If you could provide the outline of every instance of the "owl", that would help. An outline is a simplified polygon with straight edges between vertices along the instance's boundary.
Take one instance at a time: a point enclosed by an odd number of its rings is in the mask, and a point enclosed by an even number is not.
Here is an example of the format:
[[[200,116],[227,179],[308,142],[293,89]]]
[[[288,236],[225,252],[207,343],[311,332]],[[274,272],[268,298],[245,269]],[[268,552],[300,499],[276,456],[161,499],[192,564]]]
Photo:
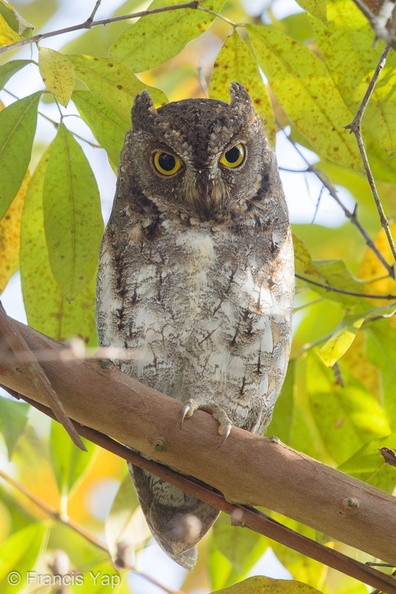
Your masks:
[[[97,291],[97,325],[101,345],[133,349],[137,356],[113,362],[125,373],[184,403],[183,417],[189,417],[198,407],[211,412],[219,422],[219,432],[226,436],[232,424],[260,435],[270,422],[274,406],[285,376],[289,356],[294,278],[292,242],[287,210],[274,155],[259,117],[245,88],[240,83],[232,83],[229,103],[210,99],[188,99],[170,103],[156,110],[148,92],[144,91],[136,97],[132,111],[132,129],[127,133],[121,157],[115,200],[101,247]],[[190,570],[197,560],[196,545],[218,517],[218,510],[132,464],[130,470],[146,520],[157,542],[170,557]]]

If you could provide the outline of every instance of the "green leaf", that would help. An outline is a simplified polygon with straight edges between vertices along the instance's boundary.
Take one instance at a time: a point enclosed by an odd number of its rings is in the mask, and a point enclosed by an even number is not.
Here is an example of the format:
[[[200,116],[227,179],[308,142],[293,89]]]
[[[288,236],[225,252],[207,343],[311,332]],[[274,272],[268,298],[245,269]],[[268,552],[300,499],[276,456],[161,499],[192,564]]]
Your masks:
[[[75,80],[73,65],[67,57],[58,52],[48,48],[39,47],[39,68],[43,81],[48,89],[54,96],[57,101],[62,105],[66,107],[71,97],[73,91]]]
[[[327,299],[342,303],[349,306],[357,304],[362,298],[357,296],[347,294],[348,291],[364,294],[364,289],[365,281],[357,280],[351,273],[343,260],[335,260],[313,261],[303,241],[293,234],[293,242],[296,273],[308,279],[308,285],[310,289],[326,297]],[[342,292],[332,291],[326,286],[338,289]],[[309,280],[324,286],[309,284]]]
[[[268,79],[274,93],[297,130],[308,142],[310,148],[331,161],[355,169],[361,169],[361,161],[354,138],[344,128],[351,120],[351,114],[344,104],[337,88],[322,61],[306,46],[269,26],[246,25],[258,61]]]
[[[125,572],[122,574],[118,572],[110,562],[106,562],[92,566],[81,575],[81,581],[76,588],[75,592],[79,594],[130,594],[131,591],[127,582]]]
[[[322,261],[315,261],[314,263],[325,284],[338,289],[348,291],[359,293],[364,293],[364,281],[357,280],[351,273],[343,260],[324,260]],[[334,292],[330,292],[333,293],[328,298],[350,305],[356,304],[361,297],[350,296],[346,294]],[[318,289],[318,292],[325,293],[327,289]]]
[[[144,544],[151,537],[151,533],[148,527],[138,501],[137,495],[130,476],[129,472],[121,484],[113,502],[110,512],[105,524],[105,532],[106,540],[113,562],[117,565],[120,553],[117,546],[122,543],[123,547],[128,549],[128,551],[135,551],[142,548]]]
[[[307,369],[307,357],[300,357],[296,359],[291,359],[285,381],[280,395],[277,400],[272,420],[266,432],[267,436],[274,435],[290,446],[310,456],[328,463],[332,462],[323,443],[311,411],[306,377]]]
[[[125,135],[129,127],[106,102],[89,91],[74,91],[72,98],[82,118],[91,129],[97,140],[106,151],[110,162],[115,170],[118,166],[121,150],[123,146]]]
[[[136,23],[126,30],[110,49],[111,56],[119,60],[136,72],[142,72],[153,68],[163,63],[181,51],[188,42],[194,39],[207,29],[216,16],[198,9],[180,9],[140,18]],[[215,12],[220,12],[225,0],[207,0],[201,3],[202,7]],[[178,0],[154,0],[147,10],[168,6],[180,4]]]
[[[29,325],[41,332],[57,340],[61,340],[78,335],[86,342],[95,343],[95,277],[91,281],[78,297],[71,304],[64,298],[58,285],[53,276],[49,260],[44,227],[43,208],[43,185],[50,151],[50,147],[42,158],[33,175],[28,188],[21,224],[20,266],[23,297]]]
[[[109,104],[109,105],[123,121],[130,125],[131,118],[130,113],[134,97],[144,89],[149,90],[153,98],[154,102],[157,106],[167,103],[167,98],[161,91],[149,87],[141,82],[128,67],[114,59],[108,58],[99,58],[91,56],[81,55],[72,55],[68,56],[74,67],[76,76],[84,82],[92,93]]]
[[[210,577],[210,581],[213,588],[223,588],[230,585],[243,578],[232,566],[229,560],[222,554],[214,543],[213,537],[211,538],[210,543],[208,566]]]
[[[88,451],[83,451],[75,446],[62,425],[53,420],[52,424],[50,440],[50,450],[53,469],[60,493],[62,497],[67,497],[70,493],[84,477],[90,468],[93,461],[93,456],[96,451],[96,446],[90,442],[83,440]]]
[[[210,85],[210,97],[229,102],[229,94],[230,82],[237,81],[244,85],[253,101],[255,108],[265,123],[266,131],[271,143],[274,144],[275,138],[275,128],[274,115],[268,93],[258,69],[257,63],[251,51],[237,32],[233,32],[227,39],[216,59],[214,65]]]
[[[327,0],[297,0],[298,4],[305,10],[321,21],[325,24],[327,23]]]
[[[341,365],[341,376],[345,386],[336,385],[333,373],[320,362],[316,354],[310,352],[307,358],[306,377],[307,390],[312,415],[327,451],[338,464],[342,463],[350,457],[366,443],[389,434],[391,430],[386,415],[375,397],[357,380],[350,373],[345,367]]]
[[[246,575],[253,566],[260,558],[268,547],[268,542],[266,538],[259,534],[241,527],[231,525],[229,515],[221,514],[214,526],[212,536],[214,544],[219,550],[230,562],[235,570],[242,575]]]
[[[23,590],[24,592],[27,585],[26,581],[30,571],[32,571],[46,542],[47,530],[45,524],[36,523],[16,532],[1,544],[0,549],[0,591],[4,594],[14,594]]]
[[[323,585],[326,568],[319,562],[311,558],[280,543],[274,542],[271,546],[275,555],[282,565],[290,572],[294,579],[303,582],[307,582],[313,586]],[[302,524],[297,521],[272,512],[271,516],[274,520],[279,522],[295,532],[313,541],[318,541],[318,533],[313,529]]]
[[[395,328],[391,326],[387,320],[378,320],[375,324],[371,324],[367,331],[367,357],[378,369],[382,378],[384,405],[385,410],[393,431],[396,431],[396,401],[395,396],[396,372]]]
[[[37,110],[41,92],[37,92],[23,99],[14,102],[0,113],[0,220],[3,218],[20,187],[29,164],[36,127],[37,119]]]
[[[13,6],[4,0],[0,0],[0,14],[4,19],[8,26],[17,34],[22,37],[29,37],[34,29],[35,27],[26,21],[16,10]]]
[[[54,276],[66,299],[71,301],[77,297],[88,284],[96,271],[99,250],[103,229],[98,188],[91,168],[80,146],[64,125],[60,123],[57,135],[52,144],[46,171],[43,191],[44,219],[50,264]]]
[[[212,594],[314,594],[318,594],[320,591],[307,584],[291,580],[280,580],[262,576],[255,576],[241,582],[230,587],[213,592]]]
[[[380,448],[386,447],[392,449],[396,449],[396,434],[394,433],[381,439],[371,441],[363,447],[339,467],[339,470],[347,473],[362,481],[366,482],[380,489],[392,494],[396,486],[396,468],[385,462],[384,458],[379,451]]]
[[[294,234],[293,235],[293,248],[294,252],[295,268],[296,272],[305,275],[317,276],[320,277],[316,267],[306,246],[303,241]]]
[[[9,79],[16,73],[27,65],[33,62],[30,60],[14,60],[3,64],[0,67],[0,89],[2,89]]]
[[[25,429],[28,419],[29,411],[30,407],[27,403],[19,402],[2,397],[0,397],[0,429],[6,444],[9,458],[11,459],[13,452],[18,441]]]
[[[318,351],[320,357],[326,366],[332,367],[347,351],[355,339],[357,334],[363,323],[368,322],[372,320],[376,321],[381,317],[392,317],[396,311],[396,304],[389,305],[369,309],[359,314],[346,316],[332,337]]]
[[[373,48],[373,32],[366,18],[353,2],[346,0],[328,0],[328,23],[326,27],[315,19],[310,19],[312,30],[321,55],[334,80],[346,104],[354,115],[357,111],[385,46],[384,42],[379,42]],[[380,143],[391,154],[396,148],[396,133],[394,124],[396,117],[396,100],[394,95],[396,56],[391,52],[382,71],[372,94],[363,119],[363,129],[368,130]]]
[[[323,346],[318,351],[320,357],[326,366],[331,367],[343,356],[353,343],[360,328],[364,321],[364,317],[360,315],[361,316],[346,316],[341,325],[341,326]]]

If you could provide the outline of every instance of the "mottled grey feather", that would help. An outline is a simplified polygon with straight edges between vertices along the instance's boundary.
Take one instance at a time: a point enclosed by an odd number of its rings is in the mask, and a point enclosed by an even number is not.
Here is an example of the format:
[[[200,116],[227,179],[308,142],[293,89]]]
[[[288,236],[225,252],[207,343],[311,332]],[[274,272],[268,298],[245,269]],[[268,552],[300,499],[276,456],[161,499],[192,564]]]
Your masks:
[[[191,99],[175,102],[156,110],[147,92],[137,95],[133,109],[133,129],[127,134],[122,154],[115,200],[102,245],[98,278],[97,319],[100,344],[136,349],[138,358],[115,362],[123,372],[181,401],[196,399],[219,405],[235,425],[255,433],[262,433],[270,422],[274,406],[285,376],[290,346],[294,277],[292,244],[287,210],[274,156],[261,123],[242,84],[233,83],[230,103],[206,99]],[[212,525],[218,515],[216,510],[141,469],[132,467],[132,475],[147,522],[160,546],[181,565],[191,569],[196,559],[195,545]],[[163,175],[155,168],[153,156],[158,150],[181,159],[182,168],[171,176]],[[245,157],[240,166],[233,168],[221,163],[222,155],[236,145],[243,145]]]

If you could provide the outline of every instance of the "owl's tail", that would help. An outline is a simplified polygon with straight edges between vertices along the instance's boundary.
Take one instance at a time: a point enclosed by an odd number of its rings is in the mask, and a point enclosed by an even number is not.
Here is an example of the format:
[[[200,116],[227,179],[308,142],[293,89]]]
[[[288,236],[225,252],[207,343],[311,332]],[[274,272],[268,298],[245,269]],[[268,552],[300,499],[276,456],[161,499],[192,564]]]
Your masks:
[[[218,517],[219,513],[215,508],[185,493],[179,489],[135,466],[128,465],[139,499],[140,503],[150,529],[158,544],[172,559],[185,568],[191,570],[195,565],[197,558],[197,551],[195,546],[206,533]]]

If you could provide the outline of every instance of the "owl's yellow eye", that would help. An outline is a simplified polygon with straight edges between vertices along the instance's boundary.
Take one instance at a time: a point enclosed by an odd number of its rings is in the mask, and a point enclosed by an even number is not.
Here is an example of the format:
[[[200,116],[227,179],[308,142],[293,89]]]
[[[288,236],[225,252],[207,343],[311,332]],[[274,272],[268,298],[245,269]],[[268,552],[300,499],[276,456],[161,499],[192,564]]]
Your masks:
[[[229,168],[236,168],[240,166],[243,162],[245,158],[245,149],[243,144],[239,143],[228,150],[224,152],[220,159],[220,163],[225,166]]]
[[[169,153],[158,151],[154,154],[153,162],[155,167],[158,172],[169,177],[179,171],[182,166],[182,161],[177,157]]]

